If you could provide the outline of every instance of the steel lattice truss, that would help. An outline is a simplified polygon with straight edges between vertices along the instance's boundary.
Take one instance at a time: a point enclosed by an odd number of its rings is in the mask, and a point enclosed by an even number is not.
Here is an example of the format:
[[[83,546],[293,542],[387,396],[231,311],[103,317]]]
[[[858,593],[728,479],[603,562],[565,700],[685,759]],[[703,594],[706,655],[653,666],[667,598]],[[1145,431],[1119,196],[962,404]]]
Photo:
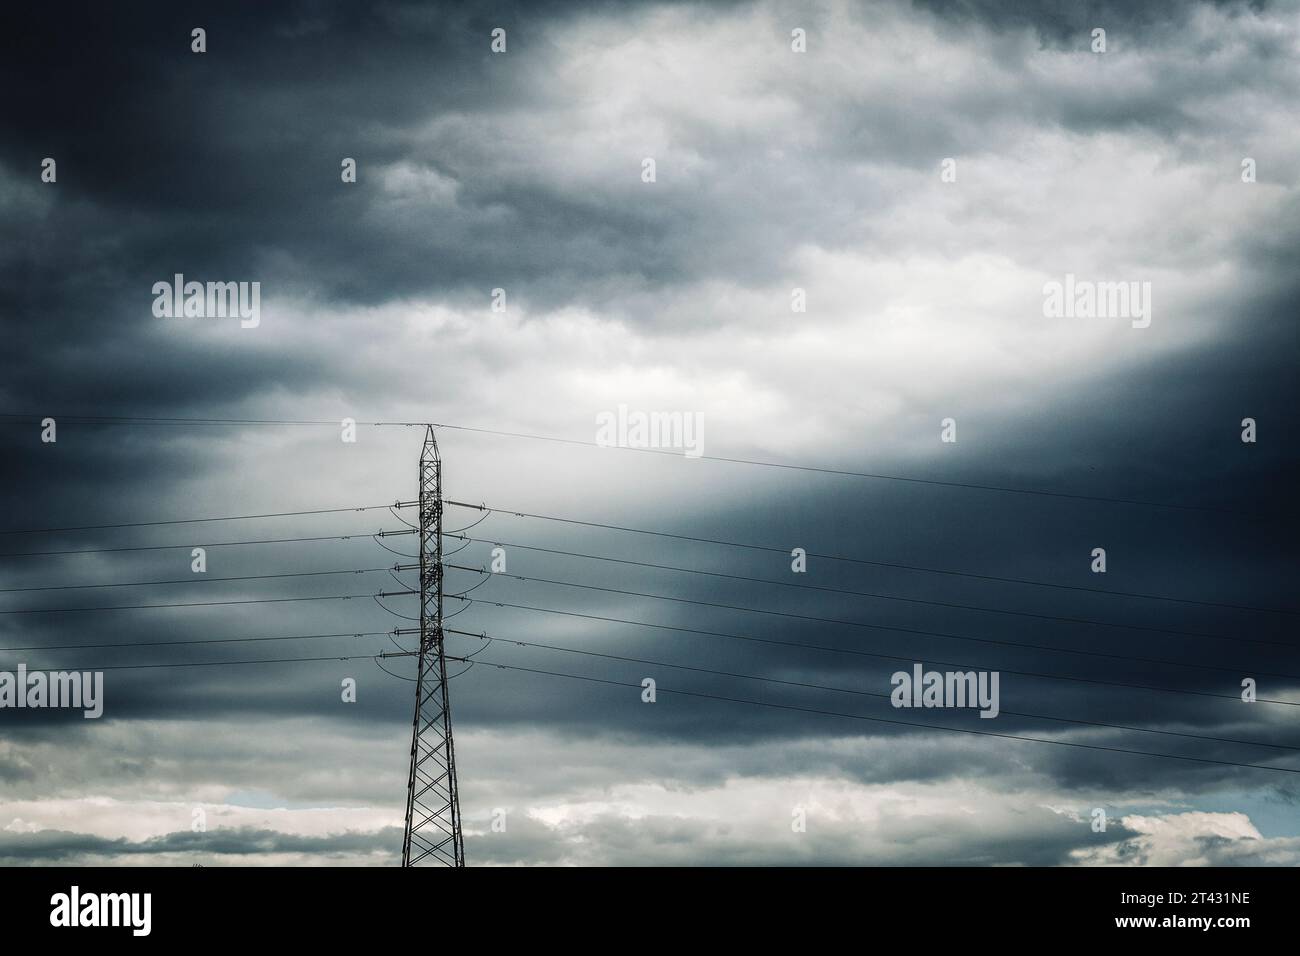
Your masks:
[[[433,428],[428,427],[420,461],[419,535],[420,549],[420,648],[403,848],[403,867],[424,863],[464,866],[464,857],[442,627],[443,585],[441,463]]]

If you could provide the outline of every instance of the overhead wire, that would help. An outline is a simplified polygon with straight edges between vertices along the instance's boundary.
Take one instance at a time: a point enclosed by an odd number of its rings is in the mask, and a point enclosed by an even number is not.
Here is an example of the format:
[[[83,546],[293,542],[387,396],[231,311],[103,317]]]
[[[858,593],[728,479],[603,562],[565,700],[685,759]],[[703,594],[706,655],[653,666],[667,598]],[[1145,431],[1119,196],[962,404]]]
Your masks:
[[[197,541],[175,544],[154,545],[102,548],[53,550],[29,552],[0,552],[0,559],[29,557],[158,551],[200,548],[209,549],[223,547],[246,546],[288,543],[359,540],[369,537],[373,539],[376,535],[362,532],[349,534],[319,536],[242,540],[238,541],[206,542]]]
[[[499,540],[453,535],[464,540],[466,546],[472,542],[536,552],[651,569],[706,576],[780,587],[869,598],[928,606],[975,611],[1067,623],[1131,630],[1147,631],[1161,634],[1229,641],[1241,640],[1233,636],[1150,626],[1047,614],[1010,609],[918,598],[867,591],[801,583],[641,561],[523,544]],[[1289,647],[1297,647],[1290,643],[1258,640],[1257,643],[1266,643]]]
[[[1105,589],[941,568],[936,568],[819,552],[807,551],[806,556],[810,558],[999,582],[1119,597],[1134,598],[1192,605],[1278,614],[1300,615],[1300,609],[1264,607],[1231,603],[1213,602],[1175,596]],[[707,544],[790,556],[790,548],[740,542],[542,514],[443,499],[445,504],[468,509],[492,511],[517,517]]]
[[[562,652],[623,662],[634,663],[737,679],[742,679],[812,690],[825,691],[890,700],[891,694],[835,686],[811,682],[797,681],[634,657],[503,637],[493,637],[486,634],[447,628],[446,633],[475,638],[490,642],[494,640],[508,645]],[[1000,708],[998,714],[1105,728],[1182,737],[1200,740],[1280,749],[1300,752],[1300,746],[1221,737],[1078,719],[1016,711]],[[486,644],[470,657],[475,656],[487,648]]]
[[[613,623],[797,649],[895,661],[915,662],[915,655],[902,655],[771,638],[764,638],[719,631],[647,622],[631,619],[493,600],[477,599],[479,604]],[[1000,672],[1041,679],[1219,699],[1240,703],[1240,695],[1126,682],[1038,671],[1029,671],[999,667]],[[929,662],[939,666],[967,669],[980,669],[985,665],[937,660],[927,655]],[[1257,703],[1300,707],[1300,701],[1290,701],[1273,698],[1257,697]]]
[[[974,482],[955,481],[738,457],[699,454],[691,459],[842,477],[1018,495],[1230,515],[1243,515],[1240,511],[1208,505],[1199,505],[1115,496],[1095,495]],[[0,413],[0,424],[38,424],[45,418],[76,424],[121,425],[125,424],[248,425],[308,425],[338,427],[341,420],[263,419],[225,419],[72,415],[66,416],[17,413]],[[684,457],[680,451],[668,449],[607,446],[597,441],[442,422],[369,421],[357,423],[370,426],[426,427],[575,446],[580,446],[679,458]]]
[[[838,625],[959,641],[1006,646],[1093,657],[1182,666],[1198,666],[1206,669],[1237,671],[1243,667],[1215,667],[1165,659],[1146,658],[1073,648],[1067,648],[909,627],[903,625],[881,624],[837,618],[830,618],[769,609],[676,597],[648,592],[545,578],[525,576],[506,572],[493,572],[492,577],[504,577],[522,581],[638,597],[709,608],[765,615],[817,623]],[[477,570],[452,563],[449,567],[461,570]],[[1278,676],[1300,680],[1300,675],[1274,674]]]
[[[273,518],[369,511],[397,507],[408,507],[408,505],[374,505],[342,508],[320,509],[272,513],[218,516],[139,522],[42,528],[12,529],[0,530],[0,535],[66,533],[82,531],[161,526],[243,520],[255,520]]]
[[[1113,753],[1170,759],[1275,772],[1300,773],[1300,768],[1280,767],[1223,760],[1212,758],[1152,752],[994,731],[952,727],[924,722],[847,713],[803,706],[670,688],[657,684],[656,693],[751,705],[816,715],[910,727],[928,730],[1034,742],[1044,744]],[[526,673],[579,680],[607,685],[643,690],[642,684],[501,663],[500,661],[479,661],[483,666]],[[448,656],[447,660],[458,660],[462,658]]]
[[[0,593],[63,591],[110,588],[185,585],[208,583],[226,583],[239,581],[260,580],[373,573],[393,570],[387,566],[379,568],[326,570],[306,572],[291,572],[219,577],[210,577],[204,574],[195,574],[192,578],[160,580],[141,582],[118,582],[0,588]]]
[[[125,610],[242,605],[340,600],[347,600],[374,597],[370,592],[365,594],[248,599],[154,604],[122,605],[87,607],[33,608],[0,610],[0,615],[49,613],[94,612]]]

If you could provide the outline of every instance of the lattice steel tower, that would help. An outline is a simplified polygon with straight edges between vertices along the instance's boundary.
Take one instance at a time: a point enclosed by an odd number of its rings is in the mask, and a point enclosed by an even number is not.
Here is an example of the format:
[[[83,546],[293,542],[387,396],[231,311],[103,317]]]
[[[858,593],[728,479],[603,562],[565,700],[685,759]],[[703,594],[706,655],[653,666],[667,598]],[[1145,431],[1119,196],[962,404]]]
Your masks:
[[[420,460],[419,530],[420,613],[418,667],[403,850],[403,867],[432,862],[448,866],[465,866],[443,641],[442,614],[443,597],[441,463],[433,427],[428,425]]]

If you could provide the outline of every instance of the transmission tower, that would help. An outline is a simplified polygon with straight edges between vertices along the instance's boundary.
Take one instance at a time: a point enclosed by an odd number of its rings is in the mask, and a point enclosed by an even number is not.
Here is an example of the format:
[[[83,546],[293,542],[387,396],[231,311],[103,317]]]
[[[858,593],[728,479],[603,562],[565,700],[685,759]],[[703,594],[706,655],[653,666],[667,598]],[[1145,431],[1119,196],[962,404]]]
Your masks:
[[[418,665],[403,850],[403,867],[426,862],[458,867],[465,866],[443,641],[442,614],[443,595],[441,462],[433,427],[428,425],[420,459],[419,529],[420,612]]]

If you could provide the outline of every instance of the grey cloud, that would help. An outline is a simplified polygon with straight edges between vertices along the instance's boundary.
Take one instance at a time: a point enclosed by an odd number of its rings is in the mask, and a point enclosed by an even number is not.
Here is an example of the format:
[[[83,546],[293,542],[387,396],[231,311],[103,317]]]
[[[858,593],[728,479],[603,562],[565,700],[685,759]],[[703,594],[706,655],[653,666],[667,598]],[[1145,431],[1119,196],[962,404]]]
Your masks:
[[[35,861],[86,865],[88,861],[132,855],[147,857],[178,854],[212,856],[219,861],[225,857],[253,857],[272,854],[312,854],[327,860],[330,856],[355,855],[375,855],[378,846],[400,846],[401,832],[395,829],[374,833],[348,832],[317,837],[288,834],[276,831],[242,828],[204,832],[183,831],[137,841],[122,838],[108,839],[71,831],[42,831],[26,834],[0,833],[0,858],[9,864],[30,865]],[[392,863],[391,857],[378,862]]]

